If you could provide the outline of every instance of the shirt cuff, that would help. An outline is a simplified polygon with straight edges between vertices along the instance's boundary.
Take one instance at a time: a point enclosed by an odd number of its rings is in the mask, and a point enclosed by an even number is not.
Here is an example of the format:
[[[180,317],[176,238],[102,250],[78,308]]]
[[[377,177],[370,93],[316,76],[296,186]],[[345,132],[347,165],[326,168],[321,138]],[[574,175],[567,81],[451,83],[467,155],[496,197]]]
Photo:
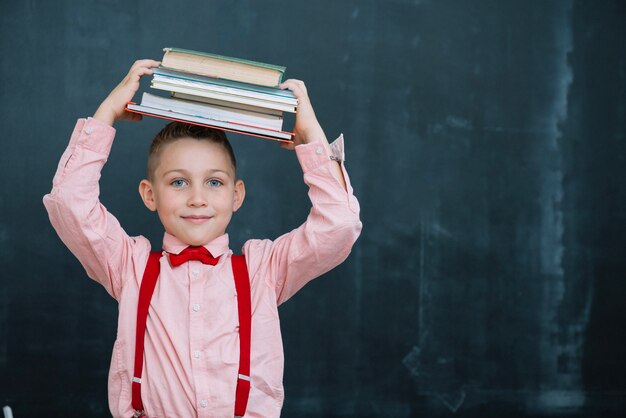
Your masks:
[[[109,154],[116,132],[115,128],[105,123],[91,117],[86,119],[79,119],[74,130],[70,146],[79,146],[97,153],[107,155]]]
[[[324,145],[321,140],[314,141],[306,144],[302,144],[295,147],[296,154],[304,172],[306,173],[332,161],[336,161],[341,162],[345,160],[345,154],[343,134],[341,134],[337,139],[330,144],[330,149]]]

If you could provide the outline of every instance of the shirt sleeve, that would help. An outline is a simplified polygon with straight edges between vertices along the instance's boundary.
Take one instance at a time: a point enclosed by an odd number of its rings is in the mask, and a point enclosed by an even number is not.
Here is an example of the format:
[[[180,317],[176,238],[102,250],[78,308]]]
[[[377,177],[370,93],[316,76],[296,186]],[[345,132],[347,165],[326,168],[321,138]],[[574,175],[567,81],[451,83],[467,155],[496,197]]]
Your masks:
[[[297,156],[304,173],[304,180],[310,189],[308,193],[312,206],[306,221],[298,228],[281,236],[275,240],[249,240],[244,246],[243,252],[246,256],[252,281],[262,279],[275,290],[278,305],[286,301],[311,280],[325,273],[344,261],[350,253],[353,245],[360,234],[362,227],[359,216],[360,210],[359,203],[354,194],[344,163],[344,150],[342,135],[332,143],[330,156],[320,141],[296,146]],[[346,189],[332,173],[331,164],[341,163],[341,168],[346,185]]]
[[[89,276],[104,286],[109,293],[118,301],[125,278],[138,276],[134,274],[137,267],[143,270],[150,248],[149,242],[144,237],[129,237],[120,225],[118,221],[99,201],[99,182],[101,170],[107,160],[115,134],[114,128],[95,119],[78,119],[68,146],[61,158],[54,178],[51,192],[43,197],[43,201],[52,224],[60,238],[81,263]],[[143,265],[134,261],[134,252],[140,259],[144,259]]]

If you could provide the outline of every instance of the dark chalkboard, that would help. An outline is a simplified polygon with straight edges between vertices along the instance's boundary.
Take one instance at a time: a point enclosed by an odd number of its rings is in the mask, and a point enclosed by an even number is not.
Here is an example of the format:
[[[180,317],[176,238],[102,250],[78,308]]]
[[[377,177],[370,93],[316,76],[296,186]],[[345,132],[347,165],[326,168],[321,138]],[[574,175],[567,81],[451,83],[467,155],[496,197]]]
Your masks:
[[[100,286],[92,282],[52,230],[41,202],[77,118],[90,116],[136,58],[161,58],[161,47],[176,46],[285,65],[288,76],[305,80],[318,115],[329,137],[345,133],[348,169],[362,208],[363,233],[347,262],[311,284],[280,309],[286,359],[284,416],[289,417],[597,417],[621,416],[626,407],[626,256],[626,24],[626,5],[623,1],[499,0],[277,1],[97,2],[63,0],[51,2],[1,1],[0,129],[2,133],[0,213],[0,405],[11,405],[16,418],[40,416],[108,416],[106,383],[118,307]],[[235,250],[249,237],[274,237],[302,223],[309,205],[294,155],[267,141],[230,135],[249,194],[229,230]],[[139,124],[119,124],[111,157],[103,173],[101,200],[131,234],[144,234],[157,246],[163,235],[157,217],[146,211],[136,193],[150,139],[163,123],[147,119]]]

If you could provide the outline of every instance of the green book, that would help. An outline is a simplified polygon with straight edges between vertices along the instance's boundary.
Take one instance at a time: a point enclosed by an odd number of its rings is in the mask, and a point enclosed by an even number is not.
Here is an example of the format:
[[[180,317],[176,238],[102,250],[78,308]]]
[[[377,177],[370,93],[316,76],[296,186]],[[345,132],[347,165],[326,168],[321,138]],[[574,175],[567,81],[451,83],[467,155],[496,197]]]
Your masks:
[[[275,87],[283,81],[286,68],[282,66],[267,64],[249,60],[202,52],[175,48],[165,48],[163,58],[161,62],[161,67],[174,70],[211,77],[271,87]]]

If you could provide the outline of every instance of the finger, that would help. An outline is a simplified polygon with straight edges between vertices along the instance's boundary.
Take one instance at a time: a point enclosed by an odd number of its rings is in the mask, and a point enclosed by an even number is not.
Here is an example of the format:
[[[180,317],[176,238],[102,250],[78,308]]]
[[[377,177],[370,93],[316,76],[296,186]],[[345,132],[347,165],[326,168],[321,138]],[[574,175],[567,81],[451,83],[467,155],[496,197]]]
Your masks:
[[[152,68],[157,67],[160,63],[154,60],[138,60],[132,65],[126,78],[134,81],[138,80],[141,76],[146,75],[153,75]]]
[[[295,144],[292,142],[280,142],[280,147],[284,149],[290,150],[294,150],[295,148]]]
[[[153,73],[152,68],[146,67],[138,67],[131,70],[129,74],[133,79],[137,79],[144,75],[152,75]]]
[[[137,60],[131,65],[131,70],[142,67],[147,68],[156,67],[160,65],[160,61],[158,61],[150,59],[139,59],[141,60]]]
[[[140,77],[144,75],[153,75],[153,70],[150,68],[140,68],[138,72],[137,73]]]
[[[129,73],[124,79],[119,87],[130,85],[136,88],[138,87],[141,77],[145,75],[153,75],[152,69],[144,67],[140,67],[132,69]]]
[[[305,85],[303,81],[298,79],[287,79],[281,84],[292,84],[304,87]]]
[[[278,86],[282,89],[288,89],[292,91],[296,94],[307,94],[307,90],[305,85],[303,81],[294,79],[289,79],[287,80]]]
[[[132,112],[124,111],[123,115],[122,113],[121,119],[134,122],[138,122],[142,120],[143,118],[141,114],[134,113]]]

